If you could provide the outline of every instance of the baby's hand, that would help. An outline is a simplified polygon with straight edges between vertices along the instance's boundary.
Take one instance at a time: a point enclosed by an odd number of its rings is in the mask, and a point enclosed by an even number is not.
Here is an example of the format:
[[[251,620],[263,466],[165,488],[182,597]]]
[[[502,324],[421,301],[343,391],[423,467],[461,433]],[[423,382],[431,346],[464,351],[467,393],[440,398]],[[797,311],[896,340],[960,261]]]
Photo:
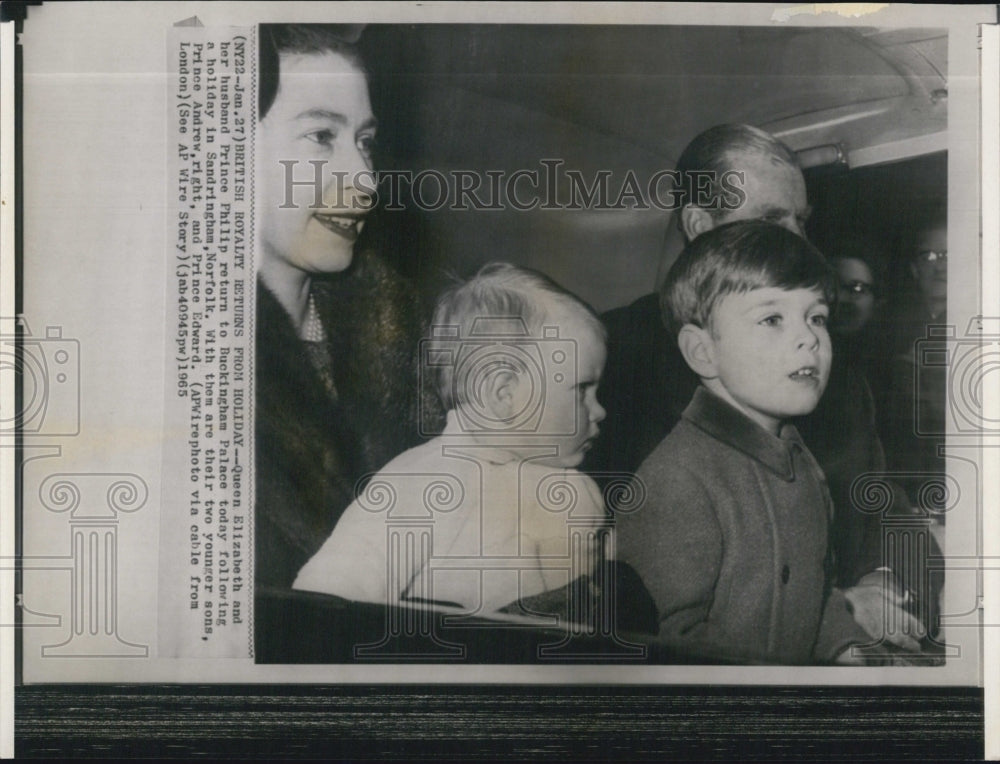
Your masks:
[[[919,640],[927,634],[923,623],[905,609],[909,595],[895,590],[893,578],[887,571],[875,571],[862,579],[856,586],[843,590],[844,596],[852,609],[855,621],[875,640],[885,640],[907,651],[916,652],[920,650]],[[887,630],[887,624],[893,628]]]

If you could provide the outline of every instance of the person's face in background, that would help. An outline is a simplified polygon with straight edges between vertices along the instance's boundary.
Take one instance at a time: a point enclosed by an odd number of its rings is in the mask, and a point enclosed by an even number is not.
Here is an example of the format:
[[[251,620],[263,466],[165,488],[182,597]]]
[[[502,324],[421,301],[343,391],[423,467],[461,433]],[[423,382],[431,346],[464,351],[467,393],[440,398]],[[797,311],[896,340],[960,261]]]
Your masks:
[[[838,274],[839,282],[839,298],[831,324],[832,331],[839,335],[853,335],[860,331],[871,321],[875,314],[877,301],[875,292],[876,287],[872,272],[867,264],[859,258],[834,258],[831,262]]]
[[[941,304],[947,297],[947,227],[943,223],[921,231],[917,239],[911,262],[911,271],[922,297],[928,305]]]
[[[366,75],[340,53],[328,52],[312,54],[282,54],[280,58],[280,84],[273,104],[259,125],[258,140],[261,203],[262,269],[294,269],[310,274],[337,272],[346,269],[352,261],[354,245],[371,205],[371,197],[356,184],[360,173],[371,188],[372,151],[375,137],[375,122],[370,103]],[[319,188],[311,182],[318,175],[322,181]],[[311,162],[323,161],[318,172]],[[289,175],[298,185],[289,186]],[[291,170],[282,163],[291,161]]]

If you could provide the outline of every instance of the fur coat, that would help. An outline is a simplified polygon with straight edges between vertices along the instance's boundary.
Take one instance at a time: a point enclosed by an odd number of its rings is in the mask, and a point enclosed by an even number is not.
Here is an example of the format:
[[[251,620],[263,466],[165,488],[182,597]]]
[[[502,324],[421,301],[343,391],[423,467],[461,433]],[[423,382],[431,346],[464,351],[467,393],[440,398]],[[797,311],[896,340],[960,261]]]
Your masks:
[[[257,586],[290,587],[296,574],[328,537],[342,511],[352,502],[358,480],[380,468],[394,456],[420,442],[418,417],[423,410],[426,430],[439,425],[434,396],[421,397],[418,390],[417,353],[422,324],[417,294],[407,281],[370,251],[358,253],[349,271],[312,281],[313,295],[327,338],[336,395],[324,383],[284,309],[266,287],[258,283],[256,321],[256,459],[255,572]]]

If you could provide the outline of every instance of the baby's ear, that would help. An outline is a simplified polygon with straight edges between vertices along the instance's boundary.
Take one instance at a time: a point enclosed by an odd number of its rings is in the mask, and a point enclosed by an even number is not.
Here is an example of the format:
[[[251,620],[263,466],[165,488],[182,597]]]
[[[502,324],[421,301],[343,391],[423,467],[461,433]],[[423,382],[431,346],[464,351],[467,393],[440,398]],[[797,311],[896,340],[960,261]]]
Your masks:
[[[678,346],[687,364],[698,376],[704,379],[711,379],[718,376],[715,360],[714,341],[709,331],[692,324],[685,324],[681,329],[678,336]]]
[[[700,235],[714,228],[715,222],[708,210],[691,204],[688,204],[681,209],[680,214],[681,228],[687,241],[691,242]]]
[[[500,420],[512,417],[520,410],[518,391],[520,380],[518,373],[510,368],[498,368],[491,371],[484,387],[485,391],[484,402],[493,419]]]

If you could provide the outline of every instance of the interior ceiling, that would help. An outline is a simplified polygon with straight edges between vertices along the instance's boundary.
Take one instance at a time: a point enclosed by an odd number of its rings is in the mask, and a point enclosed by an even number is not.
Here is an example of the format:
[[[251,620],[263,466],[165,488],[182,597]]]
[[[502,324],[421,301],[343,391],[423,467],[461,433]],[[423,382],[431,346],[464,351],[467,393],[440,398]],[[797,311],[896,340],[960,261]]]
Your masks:
[[[589,179],[610,172],[616,190],[627,173],[635,173],[642,188],[657,171],[672,169],[681,150],[700,131],[723,122],[751,122],[776,134],[797,150],[829,144],[841,145],[851,166],[876,165],[945,149],[947,36],[940,30],[607,26],[472,25],[372,25],[360,38],[372,75],[374,107],[380,121],[378,168],[393,168],[506,172],[540,170],[542,160],[554,159]],[[421,214],[420,261],[423,272],[471,274],[486,261],[504,260],[543,270],[600,311],[626,303],[651,290],[662,260],[680,250],[679,236],[669,214],[656,209],[513,210],[509,205],[500,211],[457,211],[447,208]],[[865,199],[868,206],[891,218],[882,198]],[[906,188],[895,188],[888,198],[902,201]]]
[[[828,28],[449,25],[369,28],[365,36],[394,76],[409,79],[415,92],[423,92],[422,109],[450,108],[453,115],[462,111],[464,98],[470,98],[480,110],[510,105],[585,129],[608,135],[666,159],[674,159],[692,136],[719,121],[749,122],[772,130],[797,150],[829,142],[843,143],[849,152],[946,130],[947,35],[944,30],[896,30]],[[447,137],[448,150],[457,151],[468,131],[453,136],[445,125],[434,133]]]

